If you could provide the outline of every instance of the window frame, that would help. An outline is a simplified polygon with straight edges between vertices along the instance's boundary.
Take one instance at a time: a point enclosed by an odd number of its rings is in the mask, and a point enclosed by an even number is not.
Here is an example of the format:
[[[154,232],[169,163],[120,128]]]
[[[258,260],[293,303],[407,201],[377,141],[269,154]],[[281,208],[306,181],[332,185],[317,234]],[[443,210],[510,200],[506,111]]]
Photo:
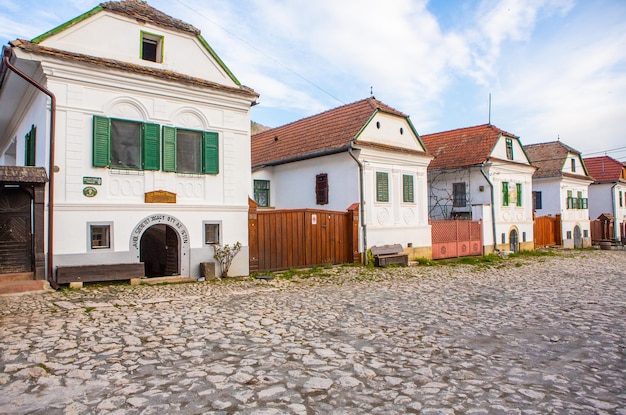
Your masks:
[[[203,221],[203,235],[204,245],[206,246],[221,245],[222,231],[222,221]],[[208,226],[215,226],[217,234],[217,241],[214,241],[214,239],[209,240],[207,237],[208,233]]]
[[[29,131],[25,136],[25,157],[24,166],[35,166],[36,160],[36,127],[33,123]]]
[[[94,115],[92,127],[92,163],[93,167],[102,167],[122,170],[145,171],[155,171],[160,170],[160,127],[158,124],[141,121],[131,120]],[[112,123],[117,121],[124,122],[135,123],[140,125],[140,168],[130,167],[112,166],[112,152],[113,132]]]
[[[534,210],[541,210],[542,208],[542,191],[533,191],[533,206]]]
[[[144,31],[140,31],[140,58],[143,60],[156,63],[162,63],[164,54],[163,53],[164,48],[163,46],[164,40],[164,36]],[[155,50],[155,60],[149,59],[145,56],[145,47],[146,41],[152,42],[156,45]]]
[[[452,193],[453,201],[452,206],[462,208],[467,207],[467,184],[464,182],[453,182]],[[457,195],[461,196],[463,197],[457,197]],[[457,189],[463,189],[462,190]]]
[[[270,201],[270,195],[271,185],[270,180],[262,179],[253,179],[253,196],[255,201],[259,207],[267,207],[271,206]],[[260,192],[267,193],[266,198],[267,204],[262,204],[259,200],[258,193]],[[266,182],[267,187],[256,186],[258,185],[265,184]]]
[[[109,251],[113,250],[113,221],[109,222],[87,222],[87,246],[89,247],[89,251],[99,252],[104,251]],[[108,244],[100,246],[94,246],[94,228],[98,228],[96,227],[100,227],[107,230],[103,233],[106,237]]]
[[[165,172],[171,172],[183,174],[214,175],[219,174],[219,164],[220,160],[219,145],[219,133],[210,131],[192,129],[169,126],[162,126],[162,170]],[[201,133],[202,164],[199,172],[187,172],[179,171],[177,164],[177,156],[178,134],[178,130],[183,131],[197,132]]]
[[[522,190],[523,188],[522,183],[516,183],[516,207],[522,207],[522,201],[523,203],[522,194]]]
[[[315,189],[316,199],[316,205],[325,205],[329,203],[329,190],[328,173],[321,173],[316,175]]]
[[[383,203],[387,203],[390,201],[389,192],[389,173],[387,172],[376,171],[375,181],[376,189],[376,202]]]
[[[513,140],[512,138],[506,138],[505,141],[506,148],[506,152],[507,160],[514,160]]]
[[[572,173],[576,172],[576,162],[575,158],[571,158],[571,171]]]
[[[509,206],[510,201],[509,198],[509,190],[508,188],[509,182],[504,182],[503,180],[502,185],[502,206]]]
[[[403,174],[403,203],[415,203],[414,189],[415,177],[413,174]]]

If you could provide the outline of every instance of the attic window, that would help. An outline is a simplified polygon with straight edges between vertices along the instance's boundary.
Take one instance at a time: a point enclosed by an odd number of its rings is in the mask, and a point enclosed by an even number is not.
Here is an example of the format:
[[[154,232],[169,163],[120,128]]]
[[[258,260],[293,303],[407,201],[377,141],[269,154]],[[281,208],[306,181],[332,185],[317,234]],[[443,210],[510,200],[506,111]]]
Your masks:
[[[572,158],[571,161],[571,170],[572,172],[576,172],[576,162],[574,158]]]
[[[400,127],[400,134],[403,135],[403,129],[404,128]]]
[[[141,59],[158,63],[162,62],[163,52],[163,37],[151,34],[145,32],[141,32]]]
[[[506,141],[506,155],[508,160],[513,160],[513,140],[509,138],[507,138]]]
[[[377,129],[380,129],[380,122],[378,121],[377,120],[376,125]]]

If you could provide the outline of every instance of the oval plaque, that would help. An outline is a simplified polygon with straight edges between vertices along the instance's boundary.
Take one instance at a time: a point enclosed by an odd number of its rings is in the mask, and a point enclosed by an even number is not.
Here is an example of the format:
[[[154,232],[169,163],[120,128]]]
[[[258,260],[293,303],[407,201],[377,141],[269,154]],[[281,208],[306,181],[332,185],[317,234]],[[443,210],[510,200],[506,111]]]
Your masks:
[[[84,196],[89,197],[93,197],[97,195],[97,189],[94,187],[90,186],[83,188],[83,192]]]

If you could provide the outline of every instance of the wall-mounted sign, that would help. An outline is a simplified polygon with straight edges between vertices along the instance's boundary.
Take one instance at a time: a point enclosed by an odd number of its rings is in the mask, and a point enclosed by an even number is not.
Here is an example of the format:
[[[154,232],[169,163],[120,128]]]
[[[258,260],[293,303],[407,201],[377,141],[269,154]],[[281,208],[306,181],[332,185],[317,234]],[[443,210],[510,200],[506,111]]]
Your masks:
[[[144,199],[145,203],[176,203],[176,194],[174,193],[161,190],[157,190],[159,191],[154,191],[145,193],[145,197]]]
[[[84,196],[89,197],[93,197],[97,195],[97,189],[93,187],[89,186],[88,186],[84,188],[83,191]]]
[[[84,178],[83,176],[83,184],[88,185],[102,185],[102,178],[100,177],[89,177],[85,176]]]

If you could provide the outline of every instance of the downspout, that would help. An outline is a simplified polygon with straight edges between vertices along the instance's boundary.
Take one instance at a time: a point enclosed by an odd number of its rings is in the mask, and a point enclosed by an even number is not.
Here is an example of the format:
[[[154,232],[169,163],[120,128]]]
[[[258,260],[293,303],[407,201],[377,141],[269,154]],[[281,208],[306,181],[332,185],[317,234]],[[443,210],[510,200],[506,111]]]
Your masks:
[[[51,100],[50,129],[49,170],[48,207],[48,254],[47,279],[53,289],[58,289],[59,285],[54,281],[53,272],[53,219],[54,171],[55,149],[55,132],[56,110],[56,97],[50,90],[39,84],[33,79],[13,65],[12,65],[8,58],[14,53],[10,47],[4,46],[3,50],[4,64],[15,73],[30,84],[48,96]]]
[[[497,251],[496,233],[495,210],[495,203],[494,188],[493,184],[489,179],[485,172],[483,171],[484,163],[481,163],[480,167],[480,171],[483,176],[486,180],[490,187],[491,199],[492,226],[493,240],[493,246],[494,252]]]
[[[353,153],[353,142],[351,142],[348,148],[348,152],[357,164],[359,168],[359,198],[360,212],[359,214],[361,223],[361,227],[363,235],[363,261],[364,265],[367,265],[367,229],[365,217],[365,211],[364,206],[365,202],[364,189],[364,182],[363,180],[364,176],[363,165]]]

